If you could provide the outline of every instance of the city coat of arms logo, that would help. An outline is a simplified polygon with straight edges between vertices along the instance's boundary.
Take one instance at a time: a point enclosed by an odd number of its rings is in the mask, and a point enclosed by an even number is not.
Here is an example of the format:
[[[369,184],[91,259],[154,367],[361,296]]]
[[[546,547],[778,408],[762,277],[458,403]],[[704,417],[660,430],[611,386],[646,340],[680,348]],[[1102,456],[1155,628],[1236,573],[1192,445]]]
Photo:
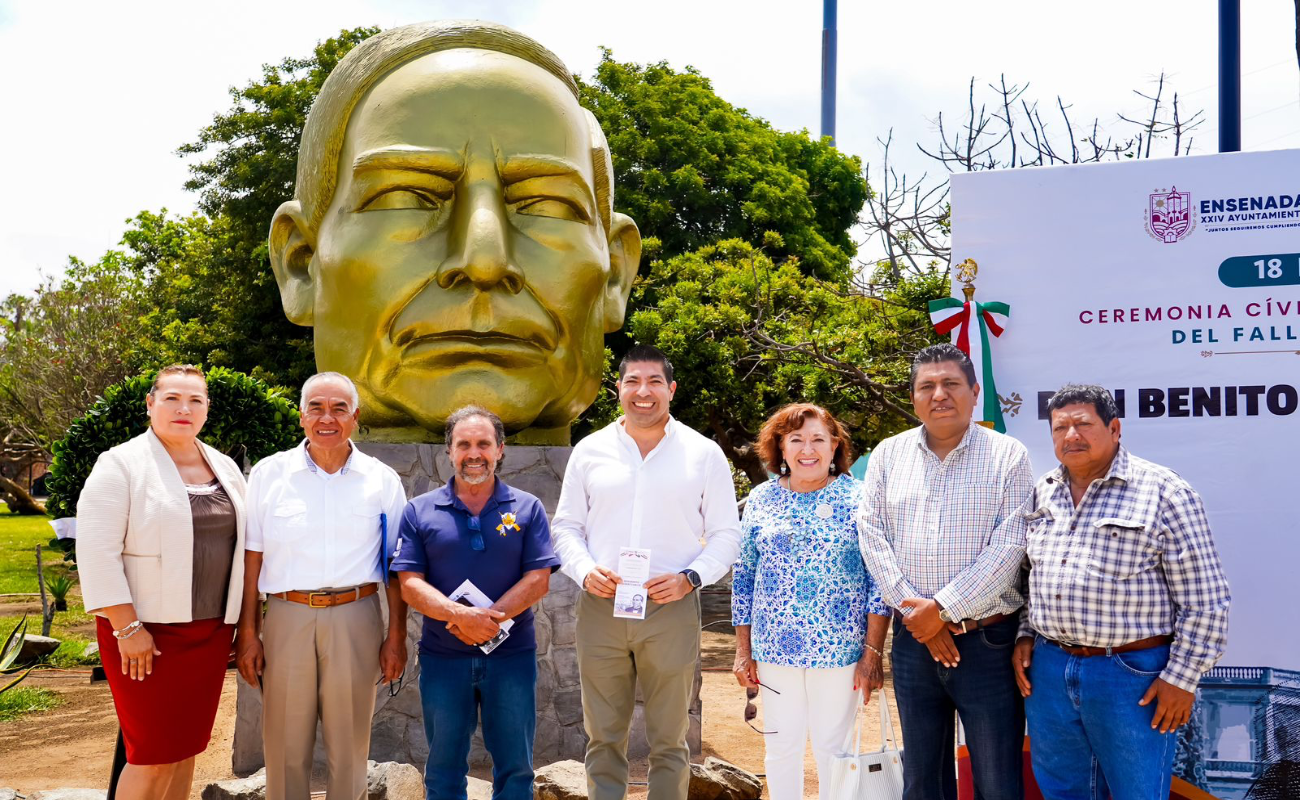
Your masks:
[[[1176,243],[1191,233],[1196,224],[1195,212],[1190,192],[1179,192],[1175,187],[1167,191],[1159,190],[1149,195],[1146,223],[1147,232],[1155,239],[1164,243]]]

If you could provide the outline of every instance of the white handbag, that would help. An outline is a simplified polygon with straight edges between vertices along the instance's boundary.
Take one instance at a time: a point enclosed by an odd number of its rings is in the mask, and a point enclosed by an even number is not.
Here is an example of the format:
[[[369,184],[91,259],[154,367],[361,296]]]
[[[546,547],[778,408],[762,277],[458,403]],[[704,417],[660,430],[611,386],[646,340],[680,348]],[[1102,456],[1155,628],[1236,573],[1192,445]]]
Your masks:
[[[853,728],[847,733],[842,752],[832,757],[830,778],[831,782],[830,800],[901,800],[903,793],[902,749],[897,744],[886,699],[882,690],[877,696],[881,719],[881,745],[878,751],[863,753],[861,749],[861,737],[863,721],[862,704],[858,703]]]

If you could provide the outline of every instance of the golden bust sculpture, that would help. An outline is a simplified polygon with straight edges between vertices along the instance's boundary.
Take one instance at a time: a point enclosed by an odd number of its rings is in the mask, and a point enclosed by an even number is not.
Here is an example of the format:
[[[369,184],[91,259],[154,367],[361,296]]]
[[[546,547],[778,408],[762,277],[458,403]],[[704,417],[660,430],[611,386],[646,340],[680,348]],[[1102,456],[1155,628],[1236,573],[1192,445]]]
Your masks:
[[[384,31],[351,50],[326,80],[303,129],[294,199],[281,204],[270,227],[270,258],[288,319],[313,328],[317,369],[342,372],[354,380],[362,397],[362,420],[373,440],[422,441],[440,438],[445,418],[462,405],[477,403],[496,412],[520,444],[568,444],[570,424],[596,397],[604,364],[604,335],[621,327],[642,244],[634,221],[612,210],[612,172],[606,139],[591,113],[579,106],[576,82],[555,55],[522,34],[492,23],[459,21],[416,24]]]

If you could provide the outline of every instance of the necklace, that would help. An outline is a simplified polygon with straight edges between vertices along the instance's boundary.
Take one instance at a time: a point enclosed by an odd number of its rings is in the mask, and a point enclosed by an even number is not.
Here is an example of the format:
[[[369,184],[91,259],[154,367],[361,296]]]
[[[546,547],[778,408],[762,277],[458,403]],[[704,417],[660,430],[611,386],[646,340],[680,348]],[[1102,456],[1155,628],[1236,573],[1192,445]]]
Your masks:
[[[829,473],[821,482],[820,486],[806,490],[799,490],[794,488],[791,476],[786,476],[785,480],[787,489],[792,492],[802,494],[810,494],[818,492],[824,489],[830,482],[832,477]]]

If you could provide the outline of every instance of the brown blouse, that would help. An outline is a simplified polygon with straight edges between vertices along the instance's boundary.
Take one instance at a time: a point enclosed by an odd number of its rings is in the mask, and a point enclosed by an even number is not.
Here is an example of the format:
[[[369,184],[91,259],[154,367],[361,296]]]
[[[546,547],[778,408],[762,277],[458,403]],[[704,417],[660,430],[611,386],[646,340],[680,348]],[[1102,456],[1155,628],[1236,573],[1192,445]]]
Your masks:
[[[233,504],[220,483],[215,479],[206,485],[187,485],[193,523],[192,619],[199,620],[225,616],[228,591],[236,542],[237,521]]]

